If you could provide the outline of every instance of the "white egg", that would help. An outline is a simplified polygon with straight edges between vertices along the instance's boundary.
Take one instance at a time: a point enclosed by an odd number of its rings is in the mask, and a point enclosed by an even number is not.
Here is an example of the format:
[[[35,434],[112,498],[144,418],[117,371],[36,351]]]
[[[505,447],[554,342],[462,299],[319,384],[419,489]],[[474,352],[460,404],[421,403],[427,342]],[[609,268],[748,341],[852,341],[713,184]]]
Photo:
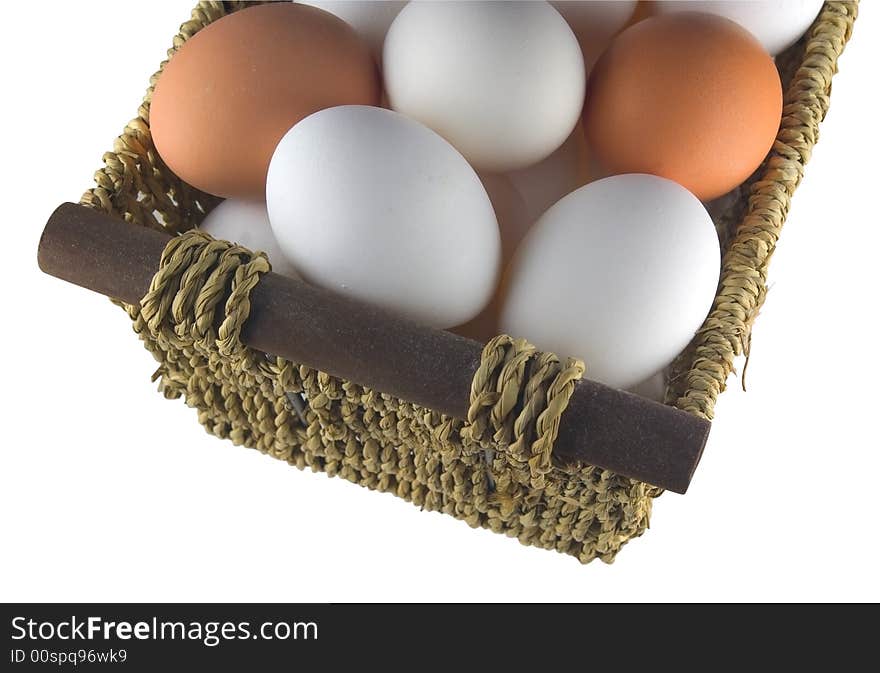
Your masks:
[[[824,0],[686,0],[659,0],[652,5],[654,13],[666,13],[686,11],[712,13],[729,19],[739,24],[751,32],[762,44],[771,55],[775,56],[794,44],[810,27],[821,9]]]
[[[299,279],[297,271],[283,253],[271,229],[265,204],[232,199],[227,199],[215,207],[205,218],[199,228],[215,238],[232,242],[253,250],[265,252],[274,272]]]
[[[307,281],[403,314],[439,329],[461,324],[475,316],[488,303],[496,284],[500,260],[500,236],[492,205],[475,171],[447,141],[423,125],[393,111],[367,106],[339,106],[316,112],[295,125],[281,140],[271,160],[267,181],[267,202],[271,225],[281,247]]]
[[[567,21],[578,38],[588,68],[592,67],[615,35],[624,28],[634,13],[637,5],[637,0],[556,0],[551,3]]]
[[[370,46],[375,58],[380,63],[385,36],[389,27],[406,2],[397,0],[299,0],[301,4],[311,5],[331,13],[347,22]]]
[[[712,307],[720,270],[720,248],[712,221],[700,201],[677,183],[655,176],[632,174],[608,177],[585,186],[560,200],[532,227],[516,253],[504,279],[505,292],[499,325],[504,333],[528,339],[542,349],[584,359],[588,377],[618,388],[633,386],[669,364],[690,341]]]
[[[582,55],[576,37],[560,14],[546,2],[411,2],[400,12],[387,33],[384,50],[384,79],[392,108],[426,124],[447,139],[480,171],[503,172],[531,165],[547,157],[565,141],[579,119],[585,93],[585,72]]]
[[[523,198],[527,208],[529,218],[533,223],[551,206],[564,196],[590,181],[592,167],[582,125],[579,123],[561,147],[537,164],[506,174]]]

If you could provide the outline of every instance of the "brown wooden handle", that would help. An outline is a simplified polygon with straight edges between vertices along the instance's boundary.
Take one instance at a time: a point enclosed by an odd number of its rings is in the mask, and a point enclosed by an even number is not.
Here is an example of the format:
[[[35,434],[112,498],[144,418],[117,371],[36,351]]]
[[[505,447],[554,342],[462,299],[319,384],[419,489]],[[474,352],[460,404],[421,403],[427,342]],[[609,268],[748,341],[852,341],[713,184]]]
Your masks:
[[[391,313],[275,273],[267,273],[252,291],[250,316],[240,335],[246,345],[461,419],[467,417],[471,383],[481,358],[482,344],[444,331],[428,328]],[[710,428],[710,422],[682,411],[585,379],[578,382],[562,420],[553,454],[560,461],[582,461],[679,493],[685,493],[701,456]],[[125,222],[81,205],[66,203],[57,208],[47,223],[39,244],[38,261],[43,272],[127,303],[137,304],[147,291],[169,235]]]

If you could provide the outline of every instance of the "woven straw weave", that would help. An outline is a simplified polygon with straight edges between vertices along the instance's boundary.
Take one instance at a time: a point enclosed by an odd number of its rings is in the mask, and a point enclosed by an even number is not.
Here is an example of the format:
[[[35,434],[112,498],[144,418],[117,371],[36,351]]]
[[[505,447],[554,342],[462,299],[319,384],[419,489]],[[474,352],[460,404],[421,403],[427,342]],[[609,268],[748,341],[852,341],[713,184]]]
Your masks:
[[[500,337],[488,344],[474,383],[468,420],[458,420],[282,359],[251,351],[237,337],[249,310],[248,294],[268,267],[265,257],[194,232],[172,239],[142,305],[124,306],[143,342],[160,364],[154,377],[167,398],[184,397],[208,431],[304,468],[339,476],[372,489],[394,493],[427,510],[443,511],[467,522],[518,538],[523,543],[565,552],[585,563],[597,557],[610,563],[624,543],[646,530],[656,488],[589,466],[560,467],[552,462],[552,443],[574,381],[584,372],[582,364],[535,351],[526,341]],[[777,59],[785,88],[783,119],[777,139],[763,166],[741,190],[741,197],[715,217],[724,251],[721,281],[712,311],[690,347],[674,363],[665,401],[707,419],[738,355],[748,352],[751,326],[765,297],[767,266],[828,106],[831,81],[857,12],[857,2],[828,2],[805,39]],[[194,228],[218,201],[177,179],[159,159],[149,133],[149,104],[157,73],[138,112],[108,153],[81,203],[137,224],[179,234]],[[246,5],[238,2],[201,2],[175,38],[169,55],[205,25]],[[216,331],[214,317],[219,310],[225,319]]]

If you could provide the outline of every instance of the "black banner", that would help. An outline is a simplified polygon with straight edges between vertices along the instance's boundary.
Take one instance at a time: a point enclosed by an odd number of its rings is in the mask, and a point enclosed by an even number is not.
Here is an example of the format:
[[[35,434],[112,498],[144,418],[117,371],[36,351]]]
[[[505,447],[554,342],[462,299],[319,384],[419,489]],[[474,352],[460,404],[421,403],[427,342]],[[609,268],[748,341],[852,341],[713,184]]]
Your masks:
[[[567,661],[594,668],[604,658],[612,665],[632,664],[644,653],[671,662],[697,647],[735,658],[756,651],[785,654],[803,647],[834,643],[835,630],[852,644],[867,641],[876,619],[866,620],[855,633],[846,619],[817,619],[815,608],[804,610],[797,606],[721,606],[713,619],[691,606],[605,605],[197,604],[6,604],[2,605],[4,642],[0,670],[205,670],[294,670],[308,664],[304,670],[338,670],[343,663],[371,670],[413,670],[424,667],[471,671],[478,661],[495,664],[513,659],[515,670],[530,670],[529,660],[542,662],[541,669],[560,667]]]

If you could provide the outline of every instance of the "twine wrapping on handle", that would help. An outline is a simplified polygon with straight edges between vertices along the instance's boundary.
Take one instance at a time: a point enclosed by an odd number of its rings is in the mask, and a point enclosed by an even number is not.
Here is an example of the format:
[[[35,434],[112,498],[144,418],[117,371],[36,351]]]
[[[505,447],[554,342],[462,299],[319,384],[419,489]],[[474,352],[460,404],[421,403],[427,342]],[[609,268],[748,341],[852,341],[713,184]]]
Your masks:
[[[476,443],[489,440],[506,448],[505,455],[513,470],[515,481],[535,489],[544,489],[546,475],[553,468],[552,451],[562,415],[567,407],[576,382],[584,375],[585,367],[581,360],[570,358],[564,363],[554,354],[541,352],[524,339],[515,339],[507,335],[500,335],[489,341],[483,350],[481,362],[473,379],[467,425],[461,430],[464,436]]]
[[[213,344],[222,355],[228,356],[239,353],[245,348],[240,339],[240,332],[250,312],[249,295],[262,274],[272,270],[264,252],[252,253],[243,247],[215,239],[204,232],[192,230],[170,240],[162,254],[159,266],[148,291],[140,303],[141,316],[150,332],[174,345],[183,345],[187,337],[207,351]],[[218,328],[216,310],[222,302],[224,313]]]

